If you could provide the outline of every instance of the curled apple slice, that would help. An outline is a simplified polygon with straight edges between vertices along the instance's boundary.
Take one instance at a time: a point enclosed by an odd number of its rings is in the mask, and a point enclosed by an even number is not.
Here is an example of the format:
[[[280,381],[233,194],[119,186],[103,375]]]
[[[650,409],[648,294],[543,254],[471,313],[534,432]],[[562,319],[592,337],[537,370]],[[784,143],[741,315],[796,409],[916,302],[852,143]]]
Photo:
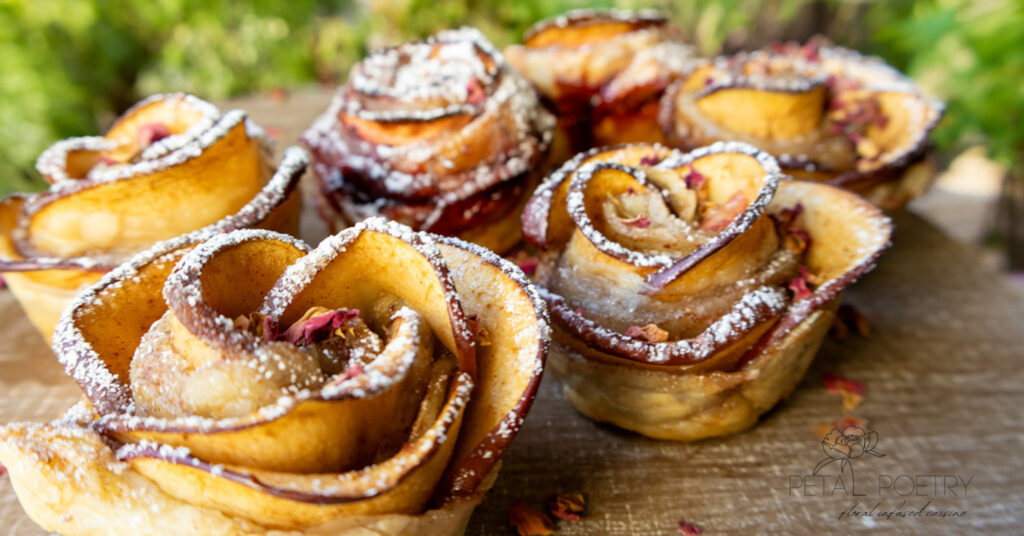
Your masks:
[[[879,211],[857,196],[826,185],[781,180],[780,168],[770,156],[742,143],[719,143],[685,154],[655,146],[634,145],[597,150],[570,161],[537,190],[524,217],[524,234],[543,249],[537,274],[555,323],[553,368],[564,383],[565,396],[585,415],[654,437],[687,440],[735,432],[748,427],[797,384],[824,334],[822,330],[840,291],[873,266],[889,240],[889,222]],[[771,364],[771,381],[765,383],[758,363]],[[832,211],[844,213],[830,222]]]
[[[864,57],[852,51],[812,41],[804,45],[778,44],[764,50],[707,60],[691,68],[663,97],[660,120],[669,144],[690,148],[726,139],[749,143],[778,157],[784,168],[796,177],[823,180],[864,194],[885,208],[896,207],[923,193],[929,182],[926,148],[928,135],[942,115],[943,103],[922,94],[911,81],[876,58]]]
[[[78,138],[58,142],[41,156],[36,166],[52,184],[48,191],[37,194],[12,196],[0,201],[0,268],[37,328],[48,338],[59,316],[73,296],[128,257],[160,241],[205,228],[229,229],[260,225],[285,232],[297,233],[300,197],[293,192],[305,165],[304,157],[292,154],[276,175],[268,160],[269,142],[260,129],[237,110],[221,115],[213,106],[189,95],[176,94],[152,96],[125,113],[104,137]]]
[[[572,11],[537,23],[527,31],[522,44],[506,47],[505,54],[511,64],[533,83],[550,104],[558,119],[555,144],[556,162],[562,162],[573,154],[593,147],[630,142],[658,142],[664,139],[657,122],[660,99],[666,87],[685,72],[694,55],[693,48],[680,42],[678,30],[671,26],[665,17],[653,11],[585,10]]]

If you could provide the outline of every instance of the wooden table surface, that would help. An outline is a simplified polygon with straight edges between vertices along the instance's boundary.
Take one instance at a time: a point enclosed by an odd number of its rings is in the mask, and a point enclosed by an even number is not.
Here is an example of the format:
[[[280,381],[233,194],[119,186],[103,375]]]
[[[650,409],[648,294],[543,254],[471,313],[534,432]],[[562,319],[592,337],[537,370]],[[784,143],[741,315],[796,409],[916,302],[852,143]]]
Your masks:
[[[806,378],[794,393],[751,431],[727,438],[688,444],[655,441],[586,420],[561,398],[557,383],[547,377],[524,427],[504,459],[502,474],[469,525],[468,535],[508,535],[507,509],[514,500],[540,509],[550,493],[580,491],[587,497],[587,509],[580,523],[559,522],[557,534],[678,534],[677,523],[683,519],[701,528],[704,534],[790,534],[878,532],[903,534],[938,533],[1014,534],[1024,531],[1024,296],[999,275],[977,263],[979,251],[951,240],[910,212],[896,213],[895,244],[876,269],[847,293],[846,300],[869,317],[871,335],[826,341]],[[55,419],[80,396],[6,290],[0,297],[0,422]],[[851,490],[850,468],[840,476],[838,464],[830,464],[817,478],[810,475],[823,456],[819,427],[846,416],[862,417],[877,434],[880,457],[864,456],[851,462],[856,482]],[[327,105],[327,92],[305,91],[281,101],[258,97],[236,101],[281,140],[290,141]],[[0,535],[44,535],[21,511],[8,480],[0,477]],[[863,382],[868,389],[863,402],[852,411],[844,411],[840,397],[826,392],[820,378],[826,370]],[[322,233],[310,219],[304,231],[308,240]],[[872,516],[841,515],[852,509]]]

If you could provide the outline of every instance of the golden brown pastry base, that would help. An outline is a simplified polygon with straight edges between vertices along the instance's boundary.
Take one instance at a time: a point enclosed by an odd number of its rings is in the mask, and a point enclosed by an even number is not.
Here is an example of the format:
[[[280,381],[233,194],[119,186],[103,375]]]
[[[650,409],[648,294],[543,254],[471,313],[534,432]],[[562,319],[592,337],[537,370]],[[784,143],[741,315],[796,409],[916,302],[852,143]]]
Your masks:
[[[227,536],[258,535],[290,536],[295,535],[388,535],[409,534],[454,535],[462,534],[473,510],[496,479],[498,466],[489,474],[479,494],[417,515],[394,514],[345,517],[297,531],[271,529],[252,522],[226,515],[215,509],[192,505],[174,498],[125,463],[116,461],[113,452],[96,433],[75,424],[54,423],[43,425],[32,424],[12,425],[0,430],[0,458],[4,459],[12,484],[24,509],[33,520],[45,529],[67,536],[108,536],[112,526],[133,527],[133,536],[184,535],[206,534]]]
[[[756,358],[738,370],[729,372],[677,373],[669,366],[660,371],[653,367],[621,366],[584,358],[562,344],[553,343],[549,356],[550,371],[562,382],[564,396],[579,411],[592,420],[605,422],[655,438],[688,441],[732,434],[751,428],[762,415],[791,393],[805,374],[832,323],[838,299],[816,312],[786,336],[770,345]]]

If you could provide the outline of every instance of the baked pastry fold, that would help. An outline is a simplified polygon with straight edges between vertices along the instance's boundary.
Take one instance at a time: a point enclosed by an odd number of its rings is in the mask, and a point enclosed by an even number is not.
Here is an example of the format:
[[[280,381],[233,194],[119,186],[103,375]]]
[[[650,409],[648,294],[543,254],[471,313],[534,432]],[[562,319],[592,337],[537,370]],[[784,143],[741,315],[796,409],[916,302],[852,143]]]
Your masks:
[[[0,271],[37,329],[48,339],[61,313],[75,295],[128,257],[158,242],[209,226],[230,229],[259,226],[296,234],[301,198],[294,190],[307,162],[304,155],[292,152],[275,176],[269,159],[270,141],[239,109],[221,115],[214,106],[188,94],[152,95],[126,112],[104,136],[74,138],[58,142],[41,155],[36,166],[52,186],[39,194],[15,194],[0,201]]]
[[[43,527],[66,535],[97,534],[132,527],[143,534],[461,534],[472,511],[497,474],[499,458],[520,427],[540,381],[548,341],[546,307],[517,267],[480,247],[459,240],[426,234],[383,219],[370,219],[329,238],[314,249],[286,235],[260,230],[187,236],[160,244],[115,270],[81,296],[65,314],[54,337],[54,350],[89,401],[52,424],[12,424],[0,429],[0,457],[28,514]]]
[[[690,440],[733,433],[747,428],[798,384],[828,330],[842,290],[871,268],[888,244],[891,223],[879,210],[855,194],[825,184],[785,179],[773,158],[744,143],[718,143],[686,154],[657,145],[637,144],[591,150],[570,160],[537,189],[523,216],[524,236],[541,250],[536,279],[551,312],[554,328],[550,367],[562,383],[565,396],[583,415],[656,438]]]
[[[370,216],[381,215],[421,230],[462,238],[502,253],[520,240],[518,221],[525,200],[544,174],[544,164],[555,120],[543,109],[528,82],[507,66],[501,54],[475,29],[443,31],[425,40],[376,50],[353,68],[345,85],[339,89],[331,105],[302,138],[311,150],[320,191],[320,212],[335,230]]]
[[[534,84],[559,119],[554,152],[557,163],[592,147],[631,142],[663,142],[664,138],[658,123],[659,101],[667,86],[685,72],[694,58],[693,48],[681,42],[677,30],[670,25],[665,17],[654,11],[594,10],[585,9],[571,11],[557,17],[539,22],[527,31],[522,44],[508,47],[505,51],[508,61]]]
[[[826,46],[813,40],[804,45],[780,44],[764,50],[714,58],[697,63],[664,94],[660,120],[669,144],[688,150],[722,140],[747,142],[774,155],[786,171],[795,177],[825,181],[860,193],[884,208],[895,208],[924,193],[935,172],[928,155],[930,133],[940,119],[944,108],[941,102],[925,95],[913,82],[881,60],[839,47]]]

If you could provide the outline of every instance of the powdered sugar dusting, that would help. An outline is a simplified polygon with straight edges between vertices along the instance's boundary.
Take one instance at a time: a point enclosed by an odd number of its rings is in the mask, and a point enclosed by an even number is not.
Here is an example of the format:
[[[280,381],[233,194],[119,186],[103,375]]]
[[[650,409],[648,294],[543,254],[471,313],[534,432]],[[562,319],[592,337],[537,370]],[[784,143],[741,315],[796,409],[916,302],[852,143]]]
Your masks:
[[[302,138],[313,151],[323,196],[344,196],[353,207],[345,217],[352,221],[379,214],[387,206],[401,207],[429,199],[435,208],[432,212],[408,216],[416,229],[429,229],[438,222],[452,204],[472,198],[503,182],[515,180],[532,170],[549,147],[555,119],[543,109],[527,81],[507,67],[501,54],[474,29],[445,31],[426,39],[376,51],[353,69],[347,85],[339,90],[328,110]],[[362,136],[350,123],[355,120],[374,122],[379,129],[389,129],[391,123],[426,123],[463,115],[467,122],[449,132],[400,141],[379,141]],[[469,151],[481,152],[483,160],[469,163],[463,153]],[[352,192],[362,193],[355,199],[350,199]]]

